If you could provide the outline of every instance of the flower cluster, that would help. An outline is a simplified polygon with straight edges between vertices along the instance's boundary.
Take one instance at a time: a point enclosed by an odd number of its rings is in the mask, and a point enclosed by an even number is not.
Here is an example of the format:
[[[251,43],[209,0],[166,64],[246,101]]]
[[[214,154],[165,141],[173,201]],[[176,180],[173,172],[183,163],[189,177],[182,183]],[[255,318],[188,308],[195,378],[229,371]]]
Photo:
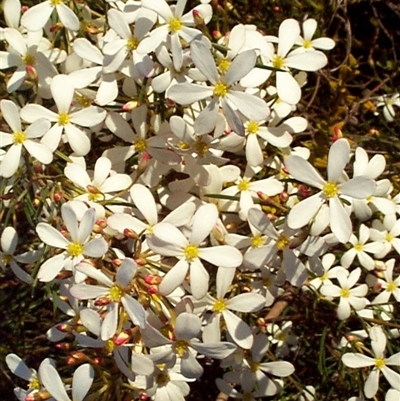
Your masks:
[[[0,267],[10,267],[20,280],[30,283],[35,279],[53,286],[53,303],[71,318],[48,330],[49,341],[75,344],[68,362],[79,365],[70,381],[62,381],[51,358],[42,361],[38,373],[28,368],[19,356],[10,353],[6,361],[11,371],[29,382],[27,389],[15,388],[18,400],[83,400],[88,393],[98,400],[106,390],[111,399],[183,400],[189,392],[189,383],[203,375],[202,357],[219,359],[226,373],[216,381],[219,390],[231,397],[247,400],[278,394],[286,386],[284,378],[296,372],[290,357],[301,347],[291,322],[265,324],[270,312],[288,288],[300,294],[314,292],[341,321],[356,316],[390,321],[393,317],[392,301],[400,301],[400,280],[393,255],[400,254],[400,200],[387,179],[377,179],[386,167],[382,156],[369,157],[364,149],[341,137],[330,146],[325,177],[309,162],[309,149],[292,145],[296,135],[305,131],[309,122],[296,111],[308,73],[318,71],[329,62],[324,52],[335,47],[332,38],[312,38],[318,25],[314,19],[282,21],[277,36],[263,35],[251,25],[238,25],[215,44],[206,30],[214,10],[207,0],[186,12],[186,0],[179,0],[172,5],[164,0],[108,1],[107,13],[102,17],[83,2],[44,1],[27,9],[22,16],[20,0],[4,0],[4,13],[8,26],[0,32],[4,45],[0,59],[13,100],[1,100],[0,105],[5,122],[0,133],[0,174],[9,197],[2,197],[3,206],[12,210],[14,188],[21,185],[37,197],[34,250],[19,252],[18,234],[9,221],[1,236]],[[375,357],[346,352],[341,361],[350,368],[374,366],[363,393],[368,399],[376,395],[380,370],[390,383],[392,395],[400,391],[399,375],[385,365],[399,366],[399,353],[384,357],[385,330],[366,322]],[[307,385],[299,399],[314,399],[315,389]],[[30,275],[34,262],[38,270],[35,278]]]

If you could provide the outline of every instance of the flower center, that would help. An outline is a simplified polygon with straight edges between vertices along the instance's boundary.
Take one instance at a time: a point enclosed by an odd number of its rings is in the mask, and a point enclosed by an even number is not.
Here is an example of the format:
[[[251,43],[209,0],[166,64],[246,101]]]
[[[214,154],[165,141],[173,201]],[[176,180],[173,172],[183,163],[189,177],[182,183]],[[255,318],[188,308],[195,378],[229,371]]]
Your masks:
[[[273,67],[277,69],[282,69],[284,66],[285,62],[283,57],[281,56],[276,55],[273,59],[272,62]]]
[[[388,233],[385,238],[387,242],[392,242],[393,238],[393,235],[389,233]]]
[[[83,95],[78,95],[77,94],[76,99],[80,106],[86,108],[90,106],[92,102],[91,99]]]
[[[323,192],[327,198],[331,198],[337,195],[338,191],[338,188],[336,184],[332,182],[327,182],[324,186],[322,190]]]
[[[40,390],[41,386],[40,382],[37,376],[36,375],[32,375],[32,377],[29,382],[28,387],[29,389]]]
[[[175,33],[181,30],[182,25],[181,21],[177,18],[172,18],[169,22],[169,28],[171,32],[171,33]]]
[[[174,351],[178,357],[183,357],[186,353],[188,349],[188,342],[185,340],[179,340],[174,343],[173,348]]]
[[[375,359],[375,365],[377,369],[382,370],[380,369],[384,368],[385,364],[385,360],[382,358],[379,358]]]
[[[34,56],[28,53],[23,57],[23,63],[27,66],[32,66],[35,64],[35,60],[36,61]]]
[[[392,281],[388,283],[386,291],[387,290],[389,292],[394,292],[397,288],[397,286],[395,282],[393,281]]]
[[[181,150],[186,150],[190,148],[190,144],[186,143],[187,142],[180,141],[177,146],[179,146],[177,147]]]
[[[137,38],[133,37],[129,39],[128,40],[126,45],[128,49],[132,51],[136,49],[138,47],[139,41]]]
[[[14,144],[22,144],[24,143],[26,139],[26,135],[22,131],[18,131],[13,134],[13,140]]]
[[[254,362],[254,360],[250,365],[250,369],[252,372],[256,372],[259,370],[260,364],[258,362]]]
[[[257,133],[259,129],[259,125],[258,122],[254,121],[250,121],[247,123],[246,130],[248,134],[255,134]]]
[[[286,236],[282,235],[281,235],[277,241],[276,244],[278,250],[282,250],[286,248],[288,245],[290,241],[289,240]]]
[[[64,126],[68,124],[70,120],[70,116],[66,113],[59,113],[58,118],[58,124],[62,126]]]
[[[356,244],[355,244],[354,248],[357,252],[361,252],[363,249],[363,244],[358,243]]]
[[[257,248],[261,247],[264,243],[264,239],[260,236],[262,235],[257,235],[253,237],[252,236],[250,243],[251,241],[251,247],[253,248]]]
[[[194,245],[189,244],[191,245],[186,246],[184,253],[186,260],[190,262],[194,260],[194,259],[198,257],[198,252],[199,254],[198,247]]]
[[[124,293],[124,291],[116,284],[109,288],[108,298],[113,302],[119,302],[121,299]]]
[[[66,250],[69,255],[73,257],[76,257],[82,254],[83,248],[83,247],[80,243],[74,242],[68,245]]]
[[[145,140],[144,139],[140,139],[134,143],[135,147],[135,150],[140,153],[146,151],[147,147],[147,144]]]
[[[56,6],[62,3],[62,0],[50,0],[50,3],[54,6]]]
[[[223,58],[224,59],[220,59],[218,63],[218,68],[222,74],[225,74],[229,69],[231,63],[229,59]]]
[[[209,148],[207,143],[203,142],[200,138],[199,140],[197,140],[194,146],[196,152],[200,157],[204,157],[206,153],[207,153]]]
[[[343,298],[348,298],[350,295],[350,290],[346,288],[343,288],[340,293],[340,296]]]
[[[156,380],[158,386],[165,386],[168,382],[169,384],[170,379],[168,375],[169,374],[163,373],[165,372],[160,372],[157,377]]]
[[[219,313],[223,312],[226,308],[226,304],[225,300],[221,299],[220,299],[216,301],[213,306],[212,309],[213,312]]]
[[[5,266],[6,266],[13,260],[13,256],[9,254],[3,254],[2,258],[1,259],[2,264]]]
[[[115,347],[114,341],[111,339],[110,339],[106,341],[104,347],[105,351],[109,354],[112,353]]]
[[[238,188],[240,192],[249,190],[250,185],[249,181],[248,181],[244,179],[242,179],[238,184]]]
[[[220,97],[225,97],[228,92],[228,86],[225,84],[221,82],[220,82],[216,84],[214,88],[214,95]]]
[[[304,40],[303,43],[303,47],[307,49],[308,49],[312,48],[312,44],[310,40]]]

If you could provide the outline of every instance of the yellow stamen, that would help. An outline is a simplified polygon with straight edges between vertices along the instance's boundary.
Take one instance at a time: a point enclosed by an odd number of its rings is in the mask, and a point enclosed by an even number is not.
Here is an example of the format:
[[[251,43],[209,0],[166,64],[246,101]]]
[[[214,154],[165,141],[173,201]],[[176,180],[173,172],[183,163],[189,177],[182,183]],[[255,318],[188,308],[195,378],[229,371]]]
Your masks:
[[[286,248],[290,242],[288,238],[283,235],[281,235],[277,241],[276,244],[278,250],[282,250]]]
[[[175,33],[181,30],[182,25],[181,21],[177,18],[172,18],[169,22],[169,28],[171,33]]]
[[[26,136],[24,132],[18,131],[13,134],[13,140],[14,144],[23,144],[25,142],[26,138]]]
[[[308,49],[312,48],[312,44],[310,40],[304,40],[303,43],[303,47],[307,49]]]
[[[336,184],[332,182],[327,182],[324,186],[322,190],[323,192],[327,198],[331,198],[337,195],[338,191],[338,188]]]
[[[108,297],[112,302],[119,302],[121,299],[124,293],[124,291],[116,284],[109,288]]]
[[[375,364],[376,368],[380,370],[384,368],[385,366],[385,360],[382,358],[376,358],[375,360]]]
[[[340,293],[340,295],[342,298],[346,298],[350,297],[350,293],[351,294],[349,289],[343,288]]]
[[[258,122],[254,121],[249,121],[246,126],[246,132],[249,134],[255,134],[257,133],[259,129],[259,125]]]
[[[247,191],[249,189],[250,185],[249,181],[248,181],[244,179],[243,179],[238,183],[238,187],[239,191]]]
[[[207,143],[203,142],[200,137],[194,145],[196,153],[201,157],[204,157],[206,153],[207,153],[209,148]]]
[[[222,74],[225,74],[229,69],[231,62],[231,61],[225,58],[221,59],[220,59],[218,63],[218,68]]]
[[[66,250],[69,255],[73,257],[76,257],[82,254],[83,248],[83,247],[81,244],[74,242],[68,245]]]
[[[68,124],[70,120],[70,116],[66,113],[59,113],[58,120],[58,124],[62,126],[64,126]]]
[[[214,88],[214,95],[215,95],[219,97],[224,97],[227,95],[228,91],[228,86],[225,84],[221,82],[220,82],[216,84]]]
[[[145,140],[143,139],[137,141],[133,144],[135,145],[135,150],[140,153],[146,151],[147,147],[147,144]]]
[[[199,251],[197,246],[193,245],[187,245],[185,249],[184,254],[187,261],[192,262],[196,257],[197,259],[198,255]]]
[[[126,45],[128,49],[132,51],[137,49],[136,48],[138,47],[139,43],[138,39],[134,37],[128,39]]]
[[[223,312],[226,308],[226,304],[225,300],[221,299],[220,299],[216,301],[212,308],[212,311],[218,313],[219,313]]]
[[[188,349],[188,342],[185,340],[179,340],[174,343],[173,348],[174,351],[178,357],[183,357],[186,353]]]
[[[277,69],[282,69],[284,66],[285,62],[283,57],[281,56],[276,55],[273,59],[272,62],[273,67]]]
[[[389,282],[387,286],[386,291],[390,292],[394,292],[397,288],[397,286],[395,282],[394,281],[390,281],[392,282]]]
[[[23,63],[27,66],[32,66],[35,64],[35,60],[36,61],[34,56],[28,53],[23,57]]]

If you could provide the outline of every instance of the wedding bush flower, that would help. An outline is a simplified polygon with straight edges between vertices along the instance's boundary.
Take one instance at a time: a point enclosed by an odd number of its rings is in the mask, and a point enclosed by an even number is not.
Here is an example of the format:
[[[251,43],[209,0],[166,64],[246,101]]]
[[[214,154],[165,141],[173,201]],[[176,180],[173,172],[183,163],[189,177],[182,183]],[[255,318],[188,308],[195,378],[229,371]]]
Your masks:
[[[0,162],[1,189],[0,217],[4,223],[0,239],[0,268],[11,270],[20,281],[44,290],[56,310],[66,313],[47,329],[47,337],[62,354],[49,355],[32,369],[13,351],[4,359],[10,371],[29,383],[13,390],[18,400],[92,401],[127,400],[183,401],[191,392],[191,383],[219,365],[215,386],[227,397],[249,401],[265,397],[283,400],[329,400],[320,393],[320,383],[303,380],[311,364],[322,375],[326,375],[326,360],[335,365],[334,379],[342,384],[348,376],[361,397],[394,401],[400,392],[400,351],[394,340],[400,336],[396,320],[400,290],[398,255],[400,251],[400,200],[396,184],[383,174],[388,165],[383,155],[369,156],[366,150],[335,127],[333,138],[317,140],[316,120],[307,119],[301,97],[308,92],[307,76],[324,68],[329,60],[325,52],[334,48],[335,42],[329,37],[314,37],[318,27],[315,18],[281,19],[277,36],[248,24],[224,27],[223,35],[218,31],[229,12],[215,2],[204,0],[187,11],[187,0],[160,0],[89,2],[50,0],[22,7],[19,0],[4,0],[0,58],[5,94],[1,101]],[[377,98],[386,120],[393,123],[399,94]],[[320,340],[319,354],[308,341],[311,337]],[[390,383],[379,390],[380,372]],[[348,370],[362,368],[357,377]]]

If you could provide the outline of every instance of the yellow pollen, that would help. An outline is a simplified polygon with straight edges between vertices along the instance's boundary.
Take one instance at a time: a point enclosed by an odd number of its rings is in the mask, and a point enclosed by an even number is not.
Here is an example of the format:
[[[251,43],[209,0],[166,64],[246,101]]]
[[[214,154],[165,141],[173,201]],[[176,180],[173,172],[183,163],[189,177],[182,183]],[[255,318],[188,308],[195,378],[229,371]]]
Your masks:
[[[312,48],[312,44],[310,40],[304,40],[303,43],[303,47],[307,49],[308,49]]]
[[[115,284],[109,289],[108,298],[113,302],[119,302],[121,299],[124,293],[123,290],[119,286]]]
[[[88,194],[88,199],[91,201],[96,202],[102,199],[103,197],[101,193],[99,192],[94,193],[90,192]]]
[[[40,382],[37,376],[33,375],[29,382],[28,387],[29,389],[40,390],[41,386]]]
[[[250,368],[252,372],[257,372],[259,370],[260,364],[256,362],[252,362],[250,365]]]
[[[231,61],[225,58],[221,59],[220,59],[218,63],[218,68],[222,74],[225,74],[228,70],[230,66],[231,62]]]
[[[328,273],[327,272],[323,274],[320,278],[321,281],[324,281],[328,279]]]
[[[390,292],[394,292],[397,288],[397,286],[395,282],[394,281],[390,281],[392,282],[389,282],[387,286],[386,291]]]
[[[251,238],[251,247],[253,248],[257,248],[261,247],[264,243],[264,239],[259,235],[257,235]]]
[[[238,187],[239,191],[247,191],[249,189],[250,185],[249,181],[248,181],[244,179],[243,179],[238,183]]]
[[[178,144],[178,148],[182,150],[186,150],[190,148],[190,145],[188,143],[184,142],[179,142]]]
[[[59,113],[58,118],[58,124],[62,126],[64,126],[68,124],[70,120],[70,116],[66,113]]]
[[[259,124],[255,121],[250,121],[247,123],[246,130],[248,134],[256,134],[258,132],[259,128]]]
[[[9,254],[3,254],[1,261],[4,266],[6,266],[13,260],[13,256]]]
[[[33,66],[35,64],[35,60],[36,61],[34,56],[28,53],[24,56],[23,61],[23,63],[27,66]]]
[[[186,354],[188,347],[188,342],[185,340],[179,340],[174,343],[173,348],[174,351],[178,357],[182,357]]]
[[[82,254],[83,248],[83,247],[81,244],[74,242],[68,245],[66,250],[69,255],[73,257],[76,257]]]
[[[160,386],[165,386],[170,380],[169,375],[163,372],[160,372],[157,377],[156,380],[157,385]]]
[[[385,360],[382,358],[376,358],[375,360],[375,364],[376,368],[380,370],[385,367]]]
[[[146,232],[147,235],[152,236],[154,233],[153,228],[152,226],[148,226]]]
[[[13,140],[14,144],[23,144],[25,142],[26,138],[26,136],[24,132],[18,131],[13,134]]]
[[[209,148],[207,144],[200,139],[198,140],[197,140],[194,147],[196,152],[200,157],[204,157],[206,153],[207,153]]]
[[[92,102],[91,99],[83,95],[77,95],[76,98],[77,102],[83,107],[86,108],[90,106]]]
[[[354,249],[359,252],[363,250],[363,244],[359,243],[358,243],[354,245]]]
[[[216,84],[214,88],[214,95],[220,97],[224,97],[227,95],[228,91],[228,86],[225,84],[221,82],[220,82]]]
[[[112,339],[108,339],[110,340],[107,340],[104,346],[104,348],[108,354],[112,353],[115,347],[115,345]]]
[[[146,151],[147,147],[147,144],[145,140],[144,139],[140,139],[142,140],[139,140],[134,143],[135,147],[135,150],[138,152],[142,152]]]
[[[181,30],[182,25],[181,21],[177,18],[172,18],[169,22],[169,28],[171,32],[171,33],[175,33]]]
[[[139,43],[138,39],[134,37],[128,39],[126,45],[128,49],[132,51],[136,49],[138,47]]]
[[[283,235],[281,235],[277,241],[276,244],[278,250],[282,250],[286,248],[290,242],[288,238]]]
[[[387,242],[392,242],[393,238],[393,234],[392,236],[390,233],[388,233],[385,238]]]
[[[285,342],[287,338],[287,336],[285,332],[280,332],[276,337],[276,339],[282,342]]]
[[[186,260],[190,262],[199,256],[198,255],[199,251],[197,246],[193,245],[189,244],[191,245],[186,246],[184,253]]]
[[[285,62],[283,57],[277,55],[273,58],[272,63],[273,67],[277,69],[282,69],[284,66]]]
[[[213,306],[212,309],[213,312],[219,313],[223,312],[226,308],[226,302],[222,299],[220,299],[216,301]]]
[[[327,182],[324,186],[322,190],[323,192],[327,198],[331,198],[337,195],[338,191],[338,188],[336,184],[332,182]]]
[[[350,295],[350,290],[346,288],[343,288],[340,293],[340,296],[343,298],[348,298]]]
[[[50,0],[50,3],[54,6],[56,6],[62,3],[62,0]]]

